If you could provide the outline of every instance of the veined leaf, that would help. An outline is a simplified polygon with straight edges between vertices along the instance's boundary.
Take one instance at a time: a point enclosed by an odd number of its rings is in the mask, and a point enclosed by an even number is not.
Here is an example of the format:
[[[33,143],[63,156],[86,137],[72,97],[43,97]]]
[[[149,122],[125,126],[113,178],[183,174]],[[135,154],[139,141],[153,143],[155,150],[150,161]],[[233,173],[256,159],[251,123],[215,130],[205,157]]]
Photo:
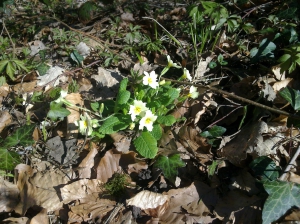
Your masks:
[[[120,83],[119,92],[124,91],[126,90],[128,82],[128,78],[124,78]]]
[[[103,134],[111,134],[123,129],[127,128],[131,121],[130,116],[126,115],[121,115],[123,116],[112,116],[105,120],[101,127],[98,130],[99,132]]]
[[[185,163],[180,159],[180,155],[179,154],[175,154],[168,157],[166,156],[162,156],[160,155],[156,160],[153,165],[154,167],[159,168],[161,169],[165,177],[173,183],[175,183],[175,180],[178,173],[177,169],[185,166]]]
[[[289,87],[287,87],[280,91],[280,95],[289,102],[294,109],[295,110],[299,110],[300,108],[300,91],[298,90],[293,89]]]
[[[158,140],[162,137],[162,129],[160,125],[158,124],[154,125],[153,126],[153,130],[150,132],[155,139]]]
[[[15,166],[21,162],[20,157],[16,152],[11,152],[4,148],[0,148],[0,169],[3,170],[12,170],[16,167]]]
[[[280,168],[276,166],[275,162],[273,160],[266,156],[261,156],[252,161],[249,166],[253,171],[255,176],[260,178],[262,180],[272,180],[270,181],[276,180],[279,176],[279,174]]]
[[[14,73],[15,73],[15,69],[11,61],[8,61],[7,65],[6,66],[6,71],[7,75],[12,79],[10,80],[15,80]]]
[[[294,206],[300,207],[300,195],[299,193],[300,189],[300,185],[295,183],[290,182],[274,181],[265,181],[263,184],[265,189],[269,195],[264,205],[262,213],[263,224],[268,224],[273,222],[277,220],[281,217],[290,209]]]
[[[116,101],[116,105],[121,105],[127,103],[130,97],[130,92],[126,90],[122,90],[124,91],[121,91],[118,93]]]
[[[171,115],[166,115],[168,116],[158,116],[157,121],[159,123],[164,125],[169,126],[173,125],[176,121],[175,117]]]
[[[10,136],[5,139],[3,146],[5,148],[9,148],[18,145],[25,146],[30,145],[34,143],[34,141],[32,137],[33,131],[35,127],[34,123],[30,125],[26,125],[19,128]]]
[[[157,146],[157,142],[155,138],[148,132],[142,132],[140,136],[134,140],[134,144],[136,148],[136,149],[139,153],[141,155],[146,158],[154,158],[156,155],[158,150]]]

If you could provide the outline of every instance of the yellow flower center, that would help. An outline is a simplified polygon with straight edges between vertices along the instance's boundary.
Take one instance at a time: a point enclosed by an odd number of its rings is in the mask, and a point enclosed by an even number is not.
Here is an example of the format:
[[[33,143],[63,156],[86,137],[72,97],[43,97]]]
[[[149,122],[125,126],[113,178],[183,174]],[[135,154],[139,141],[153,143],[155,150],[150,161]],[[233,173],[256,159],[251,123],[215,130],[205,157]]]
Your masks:
[[[149,77],[148,79],[148,83],[150,84],[154,81],[151,80],[153,79]]]
[[[135,107],[134,110],[135,114],[139,114],[141,112],[141,108],[139,107]]]
[[[152,122],[150,118],[147,118],[145,121],[146,124],[150,124]]]
[[[87,128],[88,127],[88,123],[86,119],[83,123],[84,127]]]

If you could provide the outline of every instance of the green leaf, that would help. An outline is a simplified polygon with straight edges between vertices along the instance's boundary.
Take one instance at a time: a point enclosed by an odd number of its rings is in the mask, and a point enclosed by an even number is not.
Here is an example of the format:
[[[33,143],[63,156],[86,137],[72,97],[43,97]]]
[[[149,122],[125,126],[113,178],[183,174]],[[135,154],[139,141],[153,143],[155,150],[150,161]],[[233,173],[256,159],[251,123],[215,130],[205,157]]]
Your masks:
[[[299,110],[300,108],[300,91],[298,90],[292,89],[291,87],[287,87],[280,91],[280,95],[289,102],[294,109],[295,110]]]
[[[100,106],[98,102],[92,102],[94,103],[90,103],[91,107],[93,111],[97,112]]]
[[[7,60],[4,60],[0,61],[0,72],[3,72],[9,61],[10,60],[5,59]]]
[[[171,115],[166,115],[168,116],[158,116],[157,118],[157,122],[164,125],[169,126],[173,125],[176,121],[175,117]]]
[[[11,80],[15,80],[14,73],[15,75],[15,69],[11,61],[8,61],[6,68],[6,74],[9,76]]]
[[[150,158],[151,159],[155,157],[157,153],[158,149],[157,146],[157,142],[155,138],[148,132],[142,132],[140,136],[134,140],[134,144],[136,148],[136,149],[139,153],[141,155],[146,158]]]
[[[30,145],[34,143],[34,141],[32,137],[33,131],[35,127],[34,123],[30,125],[26,125],[22,126],[16,130],[13,134],[5,139],[3,146],[5,148],[9,148],[18,145],[25,146]]]
[[[290,182],[274,181],[265,181],[263,184],[266,191],[269,195],[264,205],[262,213],[263,224],[268,224],[273,222],[277,220],[281,217],[290,209],[294,206],[300,207],[300,195],[299,193],[300,189],[300,185],[295,183]]]
[[[155,139],[158,140],[162,137],[162,129],[160,125],[158,124],[154,125],[153,126],[153,130],[150,132]]]
[[[81,65],[84,59],[85,58],[81,55],[79,53],[77,50],[74,50],[70,55],[71,58],[76,64]]]
[[[170,156],[169,157],[160,155],[154,163],[153,165],[156,169],[157,168],[161,169],[165,177],[173,183],[175,183],[175,180],[178,173],[177,169],[185,166],[185,163],[180,159],[180,155],[179,154],[175,154]]]
[[[277,167],[274,161],[268,157],[266,156],[262,156],[257,158],[250,163],[249,167],[253,170],[255,177],[259,177],[262,180],[272,180],[270,181],[276,180],[279,176],[280,167]]]
[[[38,67],[37,65],[37,68],[36,68],[39,73],[40,76],[42,76],[46,74],[50,67],[50,66],[45,63],[41,63]]]
[[[226,128],[219,126],[214,126],[207,131],[202,132],[201,135],[203,137],[219,137],[223,135],[226,131]]]
[[[209,63],[209,68],[213,69],[213,68],[217,67],[217,63],[212,61],[212,62]]]
[[[173,101],[179,97],[180,91],[180,90],[174,88],[170,88],[165,94],[164,93],[161,99],[161,103],[165,105],[166,106],[167,106],[172,103],[173,103]]]
[[[25,65],[24,61],[18,60],[19,59],[15,59],[11,60],[12,62],[16,64],[16,65],[19,70],[22,69],[27,72],[28,72],[28,70]]]
[[[119,92],[124,91],[126,90],[128,82],[128,78],[124,78],[120,83]]]
[[[124,91],[121,91],[118,93],[116,101],[116,105],[121,105],[127,103],[130,97],[130,92],[126,90],[122,90]]]
[[[55,121],[59,118],[61,118],[62,119],[70,114],[70,111],[65,108],[64,108],[62,103],[57,103],[53,101],[50,104],[50,109],[47,115],[51,120]]]
[[[6,83],[6,79],[5,76],[0,76],[0,87]]]
[[[0,148],[0,169],[3,170],[12,170],[16,167],[15,166],[21,162],[20,157],[16,152],[11,152],[4,148]]]
[[[250,53],[251,61],[255,63],[256,62],[263,58],[274,58],[274,53],[272,52],[276,49],[276,45],[272,42],[266,38],[262,40],[258,48],[252,48],[250,51]]]
[[[105,134],[111,134],[116,132],[120,130],[122,130],[128,127],[128,126],[131,122],[131,120],[130,116],[126,115],[118,116],[115,115],[110,117],[106,120],[104,122],[100,128],[98,130],[100,133]]]

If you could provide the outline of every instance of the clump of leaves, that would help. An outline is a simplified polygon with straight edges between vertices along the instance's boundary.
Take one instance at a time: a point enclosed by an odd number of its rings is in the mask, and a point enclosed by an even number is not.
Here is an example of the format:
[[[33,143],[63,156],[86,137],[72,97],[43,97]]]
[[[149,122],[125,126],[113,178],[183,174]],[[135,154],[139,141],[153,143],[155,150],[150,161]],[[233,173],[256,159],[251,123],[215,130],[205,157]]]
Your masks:
[[[125,192],[126,188],[129,184],[130,183],[126,174],[116,173],[112,176],[112,177],[104,186],[104,187],[108,194],[113,196],[118,197],[122,196]]]

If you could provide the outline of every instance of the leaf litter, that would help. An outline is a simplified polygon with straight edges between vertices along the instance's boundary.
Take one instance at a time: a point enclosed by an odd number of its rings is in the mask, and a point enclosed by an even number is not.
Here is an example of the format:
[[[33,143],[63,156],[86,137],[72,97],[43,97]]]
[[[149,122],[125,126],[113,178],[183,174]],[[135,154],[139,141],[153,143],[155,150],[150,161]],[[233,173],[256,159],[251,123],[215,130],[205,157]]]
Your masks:
[[[55,121],[37,129],[35,125],[23,126],[31,120],[38,124],[47,116],[46,108],[64,114],[63,108],[56,105],[37,108],[35,102],[30,106],[25,102],[30,102],[36,89],[43,89],[42,94],[46,94],[55,89],[68,87],[73,77],[80,85],[78,92],[68,94],[65,99],[74,105],[89,107],[89,102],[104,101],[116,98],[121,80],[126,77],[130,68],[141,74],[159,69],[160,65],[167,63],[162,55],[143,56],[145,62],[132,64],[125,60],[107,69],[97,64],[86,68],[89,72],[69,69],[72,64],[64,58],[64,51],[60,51],[63,63],[55,65],[55,55],[51,60],[52,65],[45,74],[34,80],[10,84],[14,91],[5,84],[0,87],[1,110],[0,119],[0,131],[1,135],[0,156],[8,158],[0,164],[7,169],[14,170],[14,184],[8,172],[1,173],[0,211],[4,222],[29,223],[49,223],[49,217],[68,223],[120,223],[124,222],[141,223],[212,223],[216,222],[255,223],[270,223],[282,217],[294,206],[298,206],[299,170],[295,169],[290,172],[286,181],[278,182],[270,180],[263,183],[265,191],[261,191],[260,183],[252,173],[260,172],[259,158],[269,158],[277,167],[288,163],[290,156],[288,144],[297,147],[298,130],[287,128],[287,116],[274,118],[270,113],[249,108],[256,117],[246,116],[245,110],[238,109],[246,106],[228,99],[226,95],[220,96],[210,91],[200,90],[200,96],[194,100],[187,100],[177,106],[171,114],[177,119],[170,128],[162,127],[162,137],[158,144],[158,155],[155,160],[146,159],[136,152],[132,143],[133,133],[129,130],[120,131],[95,142],[87,137],[82,139],[75,124],[80,118],[80,111],[71,106],[66,107],[70,112],[62,122],[57,115],[47,115]],[[214,71],[209,64],[217,57],[213,54],[198,61],[195,72],[194,81],[212,85],[221,85],[237,95],[253,100],[260,96],[266,104],[272,102],[279,107],[289,104],[298,110],[298,104],[292,100],[292,94],[299,95],[298,91],[294,91],[289,87],[285,89],[284,96],[278,92],[286,87],[298,85],[297,80],[289,78],[276,67],[272,67],[272,79],[265,76],[258,78],[251,68],[247,77],[240,77],[240,73],[231,68],[225,68],[219,78],[223,81],[210,82]],[[71,58],[83,66],[93,62],[94,49],[82,42],[75,46],[82,59],[74,51]],[[158,19],[168,26],[168,20],[179,21],[186,17],[187,11],[185,7],[178,7],[166,11]],[[131,22],[140,22],[140,18],[133,13],[121,11],[122,29],[128,28]],[[31,51],[29,55],[34,56],[46,50],[47,42],[36,40],[29,43]],[[259,56],[260,45],[250,53],[255,60],[273,52],[275,43],[271,42],[272,46]],[[221,48],[231,51],[224,31],[217,45]],[[125,186],[117,196],[107,189],[108,183],[115,188],[113,184]],[[285,220],[299,220],[299,210],[294,209],[286,215]],[[12,108],[8,98],[17,100],[21,97],[25,99],[23,106]],[[161,52],[176,52],[179,56],[179,50],[169,46],[168,50],[161,48]],[[225,79],[228,71],[239,77],[235,79]],[[127,40],[137,44],[139,36],[130,36]],[[152,29],[152,25],[145,23],[142,29],[148,32]],[[268,177],[277,176],[280,169],[273,169]],[[210,130],[218,125],[224,127],[223,132]],[[113,182],[118,175],[125,178],[124,182]],[[81,21],[86,27],[91,18],[81,18]],[[145,157],[153,158],[157,155],[151,154],[145,149]],[[181,64],[185,64],[184,54],[180,54]],[[8,217],[11,212],[20,218]],[[3,163],[11,163],[12,167],[5,167]],[[114,46],[115,39],[107,45]],[[257,166],[248,166],[251,161]],[[248,124],[242,124],[245,118]],[[9,113],[6,107],[14,112]],[[270,119],[263,119],[270,115]]]

